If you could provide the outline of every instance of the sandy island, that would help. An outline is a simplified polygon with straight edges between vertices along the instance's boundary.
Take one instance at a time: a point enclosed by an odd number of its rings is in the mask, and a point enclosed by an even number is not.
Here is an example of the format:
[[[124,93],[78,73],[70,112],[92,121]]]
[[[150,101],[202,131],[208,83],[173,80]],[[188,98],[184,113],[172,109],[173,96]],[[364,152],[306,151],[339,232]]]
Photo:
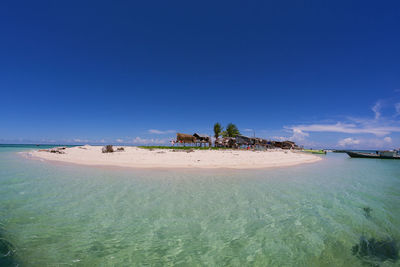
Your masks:
[[[141,168],[220,168],[243,169],[255,169],[275,167],[289,166],[320,161],[321,157],[309,154],[284,150],[253,151],[239,150],[195,150],[189,153],[183,150],[156,149],[152,150],[135,147],[124,147],[124,151],[120,151],[111,153],[102,153],[102,146],[84,146],[67,148],[63,150],[63,154],[53,153],[39,150],[28,152],[29,156],[40,159],[70,163],[97,166],[111,166]]]

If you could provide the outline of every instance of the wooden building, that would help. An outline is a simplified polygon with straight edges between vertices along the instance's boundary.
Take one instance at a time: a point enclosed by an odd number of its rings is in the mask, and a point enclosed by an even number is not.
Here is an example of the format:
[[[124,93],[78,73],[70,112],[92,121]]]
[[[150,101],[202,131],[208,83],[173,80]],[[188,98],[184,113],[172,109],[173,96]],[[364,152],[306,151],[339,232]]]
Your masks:
[[[211,137],[207,135],[203,134],[194,133],[193,135],[196,139],[196,143],[200,144],[201,147],[202,145],[203,144],[208,144],[209,147],[211,147],[212,143]]]

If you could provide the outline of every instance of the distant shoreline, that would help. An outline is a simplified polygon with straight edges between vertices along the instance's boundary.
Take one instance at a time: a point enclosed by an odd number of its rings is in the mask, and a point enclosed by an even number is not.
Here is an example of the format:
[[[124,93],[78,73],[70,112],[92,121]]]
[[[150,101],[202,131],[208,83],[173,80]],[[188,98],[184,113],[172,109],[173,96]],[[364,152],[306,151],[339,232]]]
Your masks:
[[[86,146],[67,147],[60,153],[51,153],[45,150],[35,150],[27,153],[31,157],[46,160],[92,166],[104,166],[125,167],[145,169],[161,168],[176,169],[244,169],[259,169],[277,167],[285,167],[308,163],[313,163],[322,160],[322,158],[314,155],[284,150],[251,151],[243,150],[197,150],[149,149],[145,149],[137,147],[121,146],[125,150],[111,153],[102,153],[102,146]]]

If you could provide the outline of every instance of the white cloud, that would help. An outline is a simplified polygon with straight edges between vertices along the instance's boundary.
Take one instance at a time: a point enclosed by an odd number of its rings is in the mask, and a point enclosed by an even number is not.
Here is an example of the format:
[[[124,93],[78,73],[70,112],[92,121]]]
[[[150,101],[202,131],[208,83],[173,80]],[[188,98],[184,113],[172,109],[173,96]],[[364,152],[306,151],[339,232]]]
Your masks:
[[[386,135],[394,133],[400,133],[400,121],[393,119],[393,117],[383,116],[382,109],[390,103],[392,103],[391,107],[394,107],[396,112],[394,117],[400,116],[400,103],[395,103],[390,99],[385,99],[381,100],[378,100],[372,108],[375,117],[363,118],[346,117],[346,120],[340,121],[333,123],[316,123],[297,125],[283,128],[293,131],[292,140],[303,142],[307,142],[306,138],[308,133],[314,132],[325,133],[341,133],[358,135],[359,136],[345,138],[338,141],[337,146],[368,149],[377,149],[390,148],[394,145],[392,138]],[[368,138],[368,135],[375,135],[375,138]]]
[[[121,143],[125,142],[124,141],[123,139],[116,139],[116,142]]]
[[[321,124],[299,125],[285,128],[290,129],[295,133],[295,131],[314,132],[332,132],[354,134],[373,134],[378,136],[382,136],[387,135],[393,132],[400,132],[400,127],[396,126],[360,125],[353,124],[349,123],[344,123],[338,122],[335,124]]]
[[[393,149],[392,139],[389,137],[385,137],[387,138],[380,139],[374,138],[376,139],[368,139],[362,140],[362,147],[368,148],[371,149]]]
[[[164,130],[166,131],[154,129],[149,129],[148,132],[152,134],[167,134],[176,133],[176,131],[174,130]]]
[[[90,141],[86,139],[84,139],[75,138],[71,141],[78,143],[87,143]]]
[[[397,103],[394,105],[396,113],[395,114],[396,117],[400,115],[400,102],[398,103]]]
[[[305,138],[309,136],[309,134],[305,132],[304,133],[301,129],[295,128],[293,129],[291,130],[293,130],[293,134],[289,139],[296,142],[300,142],[305,140]]]
[[[392,142],[392,138],[390,137],[386,137],[382,140],[384,140],[384,142],[391,143]]]
[[[135,137],[131,142],[131,143],[141,145],[159,144],[165,144],[169,142],[170,140],[166,138],[162,139],[156,139],[150,138],[150,139],[138,137]]]
[[[49,144],[53,143],[53,144],[57,142],[55,139],[41,139],[40,141],[43,143],[51,143]]]
[[[377,101],[375,105],[372,108],[373,113],[374,111],[375,117],[376,120],[380,118],[381,116],[382,101],[380,100],[378,101]]]
[[[338,145],[342,147],[344,147],[356,145],[360,144],[360,140],[352,138],[348,137],[350,138],[344,138],[346,139],[339,140]]]
[[[289,139],[288,137],[280,136],[273,136],[272,139],[275,140],[281,141],[285,141]]]
[[[338,145],[342,147],[348,147],[362,149],[392,149],[392,138],[390,137],[386,137],[382,139],[378,138],[369,138],[365,139],[361,138],[360,139],[350,138],[351,137],[340,140],[339,139]]]

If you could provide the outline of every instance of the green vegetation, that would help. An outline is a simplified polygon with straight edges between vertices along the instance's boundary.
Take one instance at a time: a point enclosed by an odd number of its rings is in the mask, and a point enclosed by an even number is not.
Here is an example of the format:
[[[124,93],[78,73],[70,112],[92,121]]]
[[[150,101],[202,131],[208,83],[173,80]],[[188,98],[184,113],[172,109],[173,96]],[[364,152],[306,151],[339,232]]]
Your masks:
[[[223,137],[235,137],[239,135],[240,135],[240,133],[236,125],[232,123],[229,123],[226,128],[226,130],[222,132]]]
[[[228,148],[212,147],[205,147],[187,146],[183,147],[177,146],[178,147],[170,146],[138,146],[139,148],[148,149],[166,149],[183,150],[192,150],[190,149],[199,150],[215,150],[226,149]]]
[[[223,128],[220,123],[219,124],[218,122],[214,124],[214,136],[217,140],[222,133],[223,129]]]

